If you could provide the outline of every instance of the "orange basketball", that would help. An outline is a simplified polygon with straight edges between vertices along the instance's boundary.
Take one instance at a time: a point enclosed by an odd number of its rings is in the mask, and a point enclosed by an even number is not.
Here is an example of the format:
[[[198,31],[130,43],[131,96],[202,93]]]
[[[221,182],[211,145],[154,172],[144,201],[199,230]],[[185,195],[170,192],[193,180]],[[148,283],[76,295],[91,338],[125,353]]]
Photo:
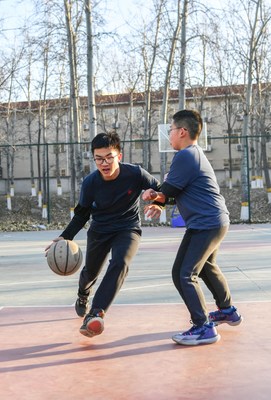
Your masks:
[[[47,256],[47,262],[52,271],[57,274],[65,276],[74,274],[80,267],[82,263],[83,259],[83,255],[81,250],[77,243],[73,241],[67,240],[61,240],[53,243],[48,251]]]

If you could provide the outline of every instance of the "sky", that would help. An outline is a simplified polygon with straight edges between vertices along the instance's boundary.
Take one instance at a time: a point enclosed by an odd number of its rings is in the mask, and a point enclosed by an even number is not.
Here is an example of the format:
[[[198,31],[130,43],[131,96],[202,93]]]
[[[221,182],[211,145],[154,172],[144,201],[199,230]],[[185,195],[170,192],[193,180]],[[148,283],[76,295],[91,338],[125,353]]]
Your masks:
[[[25,17],[29,17],[32,13],[33,9],[33,5],[31,0],[0,0],[0,10],[1,32],[4,28],[4,34],[11,39],[19,28],[23,26]],[[130,21],[136,10],[144,11],[144,6],[151,0],[102,0],[103,3],[107,4],[107,9],[110,11],[106,17],[110,29],[118,28],[125,24],[125,21]],[[221,0],[205,0],[205,5],[217,7],[221,6]],[[143,6],[139,6],[140,2]],[[62,2],[64,0],[58,0]],[[147,12],[146,7],[145,10]]]
[[[11,35],[15,33],[16,29],[20,27],[23,16],[32,10],[29,6],[29,2],[27,1],[23,2],[26,4],[21,4],[13,0],[0,0],[1,16],[1,25],[6,35]]]
[[[33,0],[0,0],[0,30],[7,40],[3,40],[3,36],[1,38],[1,47],[13,52],[20,40],[20,36],[18,34],[24,25],[25,19],[30,17],[34,12]],[[107,21],[107,25],[103,27],[104,31],[111,32],[118,31],[116,32],[121,33],[124,38],[124,34],[129,34],[129,29],[127,26],[127,22],[131,21],[135,26],[135,14],[143,14],[148,12],[148,5],[152,4],[152,0],[101,0],[100,6],[106,5],[105,21]],[[212,4],[219,7],[222,0],[203,0],[208,7]],[[60,5],[63,5],[63,0],[58,0]],[[106,90],[115,90],[107,87]],[[103,83],[99,86],[103,87]],[[15,37],[17,33],[17,39]]]
[[[25,21],[34,14],[34,8],[33,1],[29,0],[0,0],[0,33],[1,31],[0,42],[1,50],[6,48],[6,52],[11,51],[16,48],[20,41],[20,28],[23,28]],[[125,29],[125,22],[130,19],[134,9],[138,9],[138,3],[149,0],[102,0],[101,6],[105,5],[107,6],[105,18],[107,24],[104,28],[105,31],[110,32],[118,31],[120,33],[122,29]],[[63,4],[63,0],[58,0],[60,4]]]
[[[16,32],[19,28],[23,26],[24,18],[30,16],[33,10],[33,6],[31,0],[0,0],[0,20],[2,20],[2,26],[4,30],[5,35],[11,38]],[[108,8],[112,9],[114,17],[111,22],[112,26],[121,26],[125,21],[125,19],[129,18],[130,13],[134,6],[135,2],[134,0],[107,0]]]

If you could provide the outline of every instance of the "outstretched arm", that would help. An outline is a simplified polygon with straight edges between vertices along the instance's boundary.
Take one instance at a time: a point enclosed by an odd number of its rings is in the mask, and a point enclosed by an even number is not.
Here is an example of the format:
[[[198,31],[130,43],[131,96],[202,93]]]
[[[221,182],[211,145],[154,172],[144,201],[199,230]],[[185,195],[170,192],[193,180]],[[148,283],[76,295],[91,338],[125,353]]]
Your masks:
[[[64,231],[62,232],[60,236],[54,239],[53,239],[52,243],[45,248],[46,256],[49,249],[52,245],[53,243],[64,239],[73,240],[74,236],[81,230],[88,221],[90,217],[91,210],[92,209],[83,207],[78,204],[77,205],[74,210],[75,213],[72,219]]]
[[[143,200],[146,201],[150,200],[154,200],[160,203],[164,204],[166,201],[166,197],[162,192],[158,192],[153,189],[147,189],[147,190],[143,192],[142,197]]]

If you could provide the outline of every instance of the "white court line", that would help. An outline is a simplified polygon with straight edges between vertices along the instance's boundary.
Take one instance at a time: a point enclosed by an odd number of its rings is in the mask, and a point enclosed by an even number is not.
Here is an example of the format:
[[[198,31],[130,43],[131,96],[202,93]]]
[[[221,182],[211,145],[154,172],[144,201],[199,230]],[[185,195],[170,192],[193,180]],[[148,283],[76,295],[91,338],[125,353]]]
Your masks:
[[[109,308],[116,307],[130,307],[155,306],[159,306],[159,307],[167,305],[168,306],[174,305],[174,306],[178,305],[183,305],[185,304],[181,301],[178,303],[165,303],[167,302],[161,303],[134,303],[132,304],[128,303],[118,304],[114,304]],[[9,308],[42,308],[69,308],[73,307],[75,303],[74,303],[70,305],[39,305],[35,306],[31,305],[32,306],[25,305],[27,306],[6,306],[0,307],[0,311]],[[243,301],[237,301],[233,303],[235,304],[256,304],[271,303],[271,300],[245,300]],[[214,305],[214,302],[208,302],[207,300],[206,304],[209,305]]]
[[[57,283],[63,283],[63,280],[52,280],[48,281],[32,281],[16,282],[4,283],[0,283],[0,287],[11,286],[16,286],[29,284],[30,285],[40,284]],[[270,277],[258,278],[251,278],[245,274],[240,271],[244,277],[243,279],[241,278],[231,278],[227,277],[227,280],[233,282],[247,281],[251,282],[256,281],[262,281],[266,282],[271,280],[271,275]],[[169,275],[152,275],[136,276],[128,277],[125,282],[130,282],[134,280],[145,278],[157,279],[158,278],[164,278],[171,277],[170,273]],[[151,285],[136,287],[134,289],[142,288],[142,287],[146,288],[151,287],[162,286],[169,285],[167,284],[156,285],[158,284],[154,285]],[[70,279],[65,282],[73,283],[71,282],[78,282],[78,279]],[[123,290],[133,290],[130,288],[128,289],[120,289]],[[257,271],[260,275],[263,271]],[[258,274],[254,270],[253,274]],[[98,279],[101,281],[102,277]],[[231,273],[230,271],[229,274]]]
[[[71,305],[24,305],[22,306],[18,305],[10,306],[3,306],[0,308],[0,312],[2,309],[11,308],[69,308],[75,305],[73,304]]]
[[[30,281],[16,282],[4,283],[0,283],[0,287],[3,286],[12,286],[30,284],[30,285],[37,284],[59,283],[59,282],[63,283],[63,280],[52,280],[48,281]],[[78,282],[78,279],[70,279],[65,282]]]
[[[125,291],[129,291],[141,289],[153,288],[155,287],[168,286],[170,285],[171,286],[173,285],[172,281],[171,283],[160,284],[152,285],[141,286],[129,288],[126,288],[120,289],[120,292]]]
[[[179,303],[171,302],[167,303],[135,303],[131,304],[127,303],[119,304],[114,304],[110,307],[119,306],[140,306],[144,305],[148,306],[149,305],[154,306],[173,305],[184,305],[184,302],[180,301]],[[271,303],[271,300],[254,300],[256,301],[251,300],[247,301],[248,300],[240,300],[242,301],[237,301],[233,303],[236,304],[240,304],[259,303]],[[206,304],[210,304],[214,305],[214,302],[208,301],[207,300]]]

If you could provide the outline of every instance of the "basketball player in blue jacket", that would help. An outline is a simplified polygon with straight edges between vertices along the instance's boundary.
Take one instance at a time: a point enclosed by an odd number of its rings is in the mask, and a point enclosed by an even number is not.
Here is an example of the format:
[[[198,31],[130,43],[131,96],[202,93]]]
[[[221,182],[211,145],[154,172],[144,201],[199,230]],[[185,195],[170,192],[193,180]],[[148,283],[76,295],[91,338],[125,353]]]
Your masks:
[[[85,318],[79,332],[89,337],[101,334],[104,329],[104,316],[120,289],[128,272],[130,264],[138,249],[141,236],[141,226],[139,208],[139,202],[142,191],[152,187],[155,191],[160,189],[159,181],[153,177],[145,170],[139,166],[125,163],[121,163],[121,146],[119,136],[115,133],[100,133],[92,140],[91,149],[97,169],[86,177],[82,184],[79,202],[75,208],[73,218],[57,240],[65,239],[72,240],[91,218],[90,228],[87,233],[87,244],[85,260],[85,265],[81,271],[79,281],[78,297],[75,304],[77,315]],[[106,272],[93,297],[91,306],[89,308],[89,297],[110,252],[111,256]],[[145,207],[148,217],[155,218],[160,217],[162,206],[154,203]],[[49,246],[44,250],[49,250]]]
[[[243,319],[232,304],[231,294],[225,277],[217,265],[216,260],[218,249],[229,228],[229,214],[219,189],[213,169],[202,150],[196,143],[202,129],[202,119],[198,112],[191,110],[183,110],[174,114],[169,134],[169,138],[171,145],[177,152],[174,157],[165,181],[162,185],[160,192],[156,192],[152,188],[143,193],[143,200],[154,200],[164,202],[169,198],[174,198],[179,211],[186,224],[186,231],[176,256],[172,271],[173,282],[189,311],[193,325],[189,330],[174,335],[172,339],[178,344],[187,345],[209,344],[217,341],[221,338],[214,326],[225,322],[230,325],[239,325]],[[202,279],[214,297],[218,310],[208,314],[205,299],[198,278]]]

